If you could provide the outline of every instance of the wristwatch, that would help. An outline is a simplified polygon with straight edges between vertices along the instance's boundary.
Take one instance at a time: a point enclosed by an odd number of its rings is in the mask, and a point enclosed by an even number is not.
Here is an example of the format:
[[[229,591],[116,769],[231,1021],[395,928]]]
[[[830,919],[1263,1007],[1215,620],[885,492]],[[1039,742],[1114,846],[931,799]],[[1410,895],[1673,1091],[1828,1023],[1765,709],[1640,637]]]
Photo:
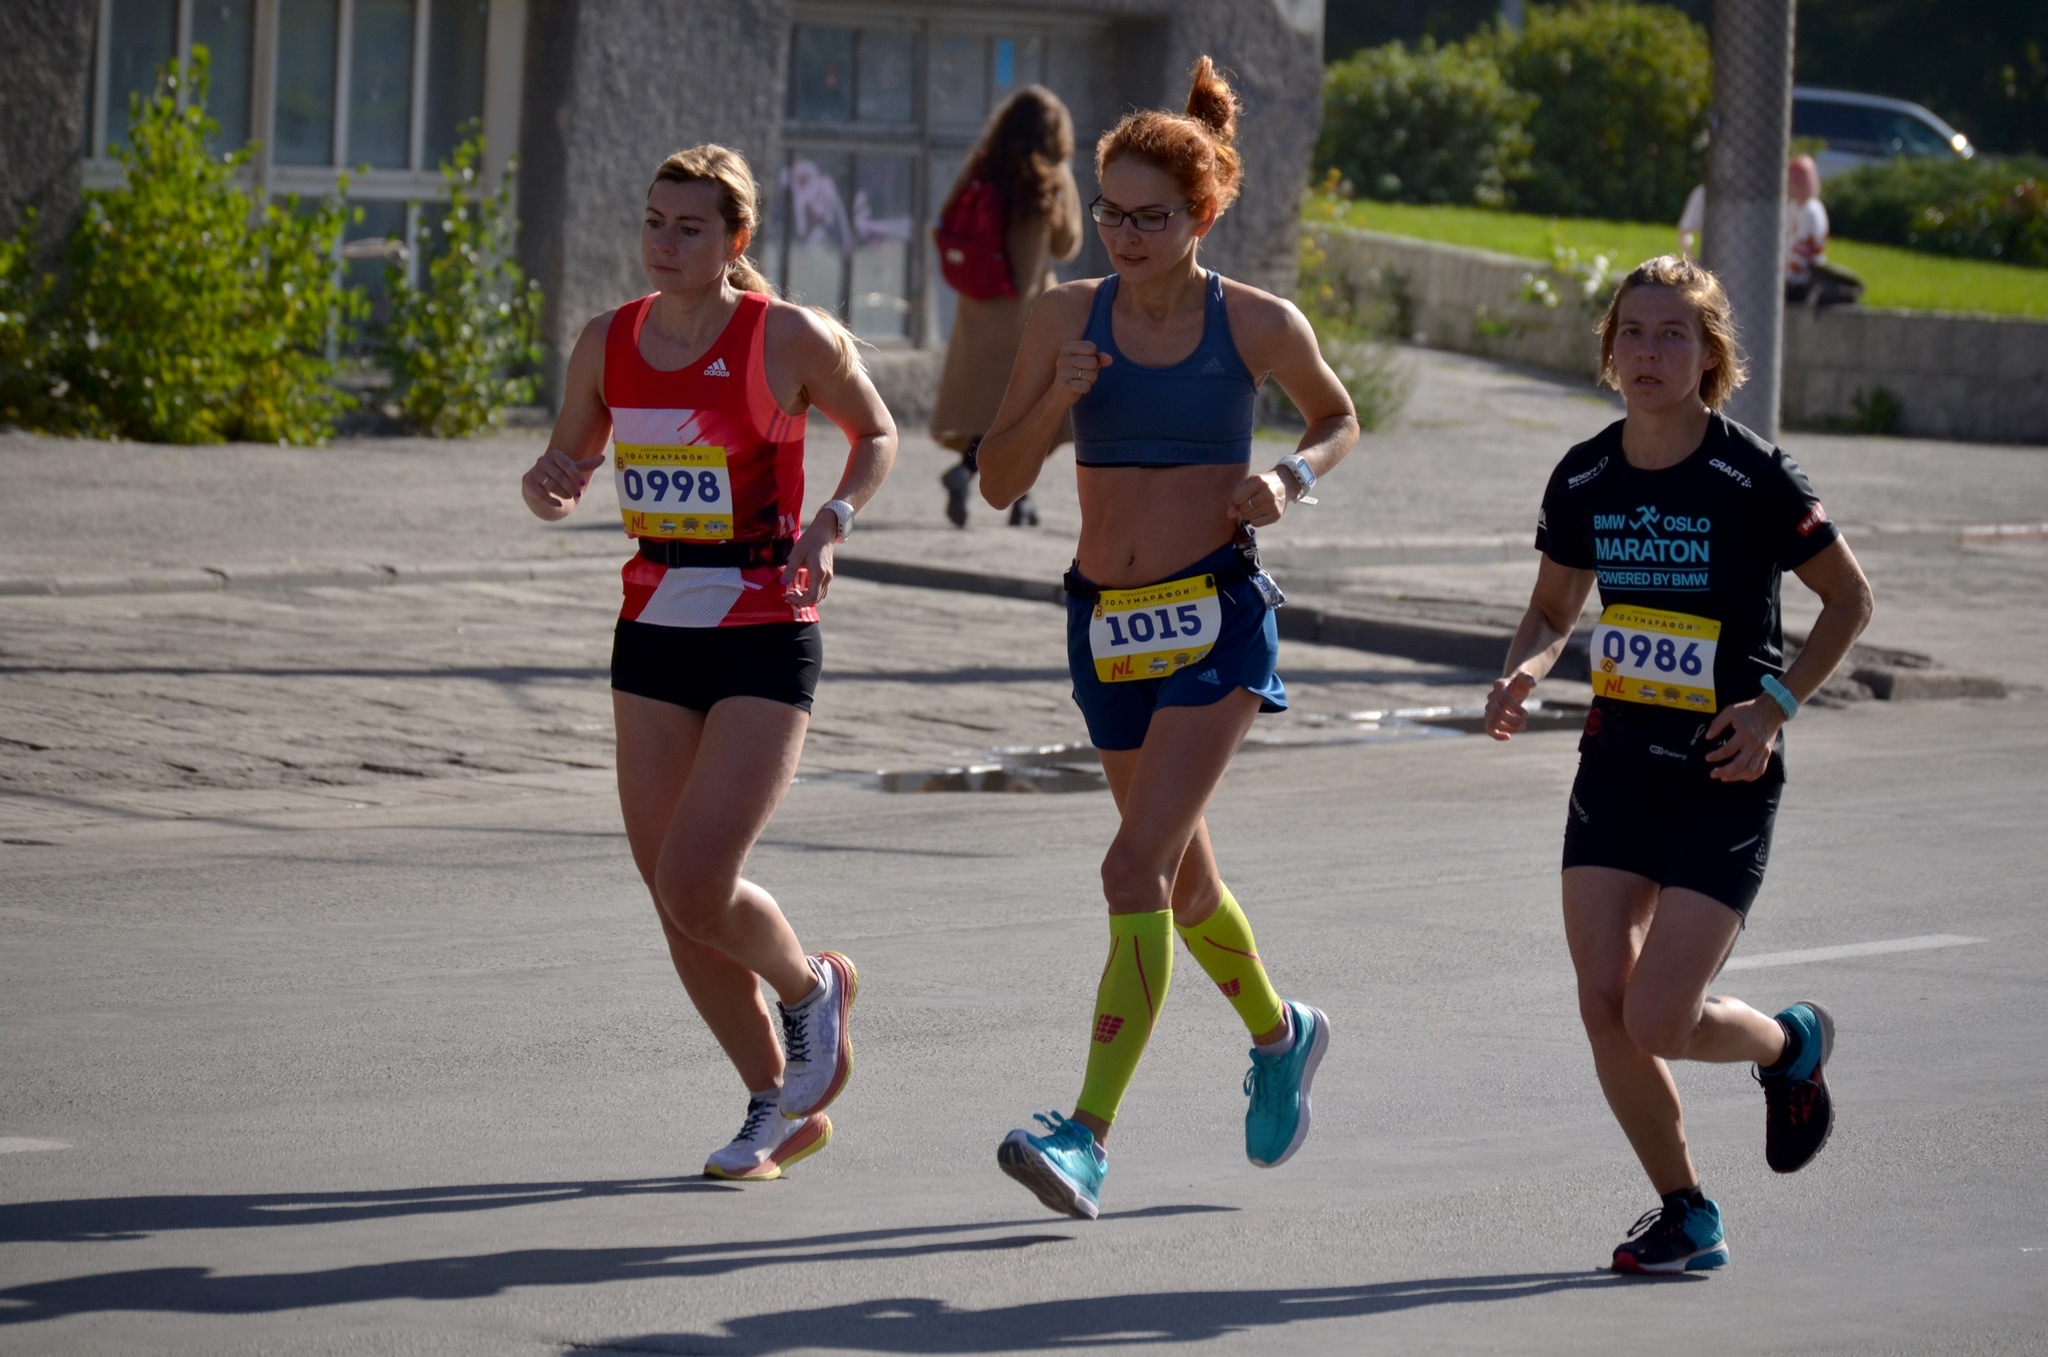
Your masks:
[[[1304,457],[1296,454],[1284,458],[1277,464],[1276,469],[1285,469],[1296,481],[1298,488],[1295,500],[1300,503],[1313,505],[1319,502],[1311,493],[1318,478]]]
[[[856,512],[853,506],[847,501],[835,498],[827,501],[822,507],[832,512],[836,521],[835,541],[844,541],[850,534]]]

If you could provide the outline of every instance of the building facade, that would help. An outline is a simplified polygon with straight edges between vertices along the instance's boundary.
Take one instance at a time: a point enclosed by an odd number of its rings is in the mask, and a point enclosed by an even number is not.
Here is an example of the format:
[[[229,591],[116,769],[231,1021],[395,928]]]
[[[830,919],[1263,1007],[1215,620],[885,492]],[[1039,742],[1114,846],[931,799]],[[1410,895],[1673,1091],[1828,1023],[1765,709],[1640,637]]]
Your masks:
[[[834,310],[872,346],[876,371],[914,388],[945,343],[953,307],[928,241],[935,212],[989,112],[1022,84],[1047,84],[1074,112],[1083,199],[1094,194],[1089,148],[1125,109],[1179,103],[1193,61],[1210,53],[1243,96],[1244,195],[1204,247],[1217,268],[1280,290],[1293,279],[1297,215],[1320,115],[1322,0],[1074,0],[1062,4],[899,0],[15,0],[23,41],[0,92],[0,215],[36,205],[54,225],[70,216],[80,187],[115,183],[130,94],[146,90],[164,60],[208,48],[212,83],[208,104],[227,148],[254,142],[250,184],[266,193],[330,194],[343,175],[363,215],[343,253],[373,292],[393,242],[419,243],[442,193],[438,167],[467,125],[483,128],[491,173],[518,154],[522,262],[546,290],[550,388],[586,318],[645,290],[637,262],[638,212],[654,168],[672,149],[719,141],[747,155],[770,203],[768,224],[754,250],[765,273],[793,297]],[[1070,277],[1104,271],[1092,234]]]

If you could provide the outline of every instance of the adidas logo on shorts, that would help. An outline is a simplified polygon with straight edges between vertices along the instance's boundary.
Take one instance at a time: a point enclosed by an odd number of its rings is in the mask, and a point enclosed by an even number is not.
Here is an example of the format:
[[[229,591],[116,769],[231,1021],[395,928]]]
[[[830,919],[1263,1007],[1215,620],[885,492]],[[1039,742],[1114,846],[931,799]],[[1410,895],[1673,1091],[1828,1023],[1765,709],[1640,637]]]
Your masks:
[[[720,377],[726,377],[730,375],[729,371],[722,357],[718,357],[704,369],[702,375]]]
[[[1212,667],[1202,672],[1197,676],[1199,681],[1214,685],[1220,685],[1220,678],[1216,669]]]

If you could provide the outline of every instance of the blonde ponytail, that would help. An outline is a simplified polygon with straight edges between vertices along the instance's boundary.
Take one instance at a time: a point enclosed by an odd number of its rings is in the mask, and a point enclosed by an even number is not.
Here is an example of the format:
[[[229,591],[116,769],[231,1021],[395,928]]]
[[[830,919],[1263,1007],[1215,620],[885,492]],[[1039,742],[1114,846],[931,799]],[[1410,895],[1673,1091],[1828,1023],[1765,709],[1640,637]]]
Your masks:
[[[751,241],[758,238],[761,224],[760,193],[747,161],[739,152],[714,144],[706,144],[674,152],[659,165],[652,182],[711,182],[720,187],[720,213],[730,237],[744,230]],[[837,317],[822,307],[806,307],[821,320],[840,356],[843,371],[850,373],[863,369],[856,337]],[[736,289],[779,297],[779,293],[745,252],[730,263],[726,275]]]

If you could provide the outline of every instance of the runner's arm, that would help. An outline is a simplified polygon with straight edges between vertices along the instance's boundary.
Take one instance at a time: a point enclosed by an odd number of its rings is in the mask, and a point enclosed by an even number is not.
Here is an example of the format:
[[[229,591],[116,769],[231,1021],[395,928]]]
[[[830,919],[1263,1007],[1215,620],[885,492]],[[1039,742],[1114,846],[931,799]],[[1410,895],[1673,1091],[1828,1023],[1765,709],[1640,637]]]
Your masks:
[[[801,398],[833,422],[849,439],[848,459],[832,498],[847,501],[857,512],[873,499],[894,462],[898,440],[894,419],[862,367],[846,360],[837,341],[814,315],[801,308],[779,305],[771,319],[780,321],[770,333],[776,355],[799,380]],[[800,607],[815,605],[826,593],[833,576],[832,553],[838,529],[838,518],[821,504],[810,524],[804,529],[783,572],[783,584],[792,602]]]
[[[1793,572],[1822,599],[1823,608],[1798,656],[1781,680],[1797,701],[1804,702],[1823,685],[1849,651],[1875,609],[1871,589],[1845,540],[1838,538]],[[1716,781],[1753,781],[1766,771],[1779,729],[1790,719],[1775,698],[1766,693],[1722,709],[1707,729],[1708,740],[1728,737],[1706,755],[1707,762],[1717,765],[1711,775]]]
[[[1558,660],[1596,581],[1595,571],[1568,567],[1545,555],[1539,557],[1539,576],[1529,606],[1513,638],[1502,677],[1496,680],[1486,703],[1486,733],[1498,740],[1507,740],[1527,727],[1527,715],[1523,701]]]
[[[1093,385],[1100,368],[1112,360],[1083,339],[1095,283],[1069,283],[1048,290],[1032,307],[1002,402],[976,453],[983,498],[996,509],[1008,507],[1032,488],[1063,429],[1067,412]]]
[[[604,463],[604,448],[611,432],[611,416],[601,397],[605,340],[612,312],[591,319],[576,342],[567,367],[561,408],[547,449],[521,480],[522,496],[530,511],[545,521],[559,521],[576,509],[593,473]]]
[[[1847,655],[1874,613],[1874,594],[1846,540],[1839,537],[1793,573],[1822,600],[1822,608],[1799,654],[1781,680],[1798,701],[1804,702],[1824,684]]]
[[[1248,364],[1254,372],[1264,371],[1288,395],[1307,423],[1296,450],[1318,480],[1346,457],[1360,438],[1360,427],[1350,395],[1322,356],[1315,332],[1303,313],[1291,303],[1248,288],[1233,317],[1233,333],[1245,335],[1240,351],[1257,360]],[[1278,521],[1301,487],[1291,474],[1275,469],[1247,477],[1233,493],[1233,508],[1240,520],[1256,528]]]

